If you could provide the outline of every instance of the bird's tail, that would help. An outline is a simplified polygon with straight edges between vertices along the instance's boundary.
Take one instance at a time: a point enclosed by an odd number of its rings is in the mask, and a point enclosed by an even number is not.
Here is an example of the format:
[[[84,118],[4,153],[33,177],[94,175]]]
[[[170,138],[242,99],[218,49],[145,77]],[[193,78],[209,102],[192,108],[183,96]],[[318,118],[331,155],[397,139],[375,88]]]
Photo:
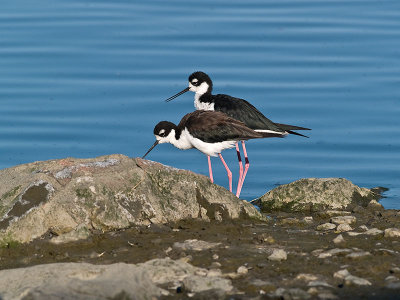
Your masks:
[[[311,129],[303,127],[291,125],[285,124],[275,123],[278,127],[284,130],[290,134],[296,135],[308,138],[308,136],[292,131],[294,130],[311,130]]]
[[[261,134],[263,138],[277,137],[282,138],[286,136],[286,134],[271,133],[269,132],[256,132],[260,134]]]

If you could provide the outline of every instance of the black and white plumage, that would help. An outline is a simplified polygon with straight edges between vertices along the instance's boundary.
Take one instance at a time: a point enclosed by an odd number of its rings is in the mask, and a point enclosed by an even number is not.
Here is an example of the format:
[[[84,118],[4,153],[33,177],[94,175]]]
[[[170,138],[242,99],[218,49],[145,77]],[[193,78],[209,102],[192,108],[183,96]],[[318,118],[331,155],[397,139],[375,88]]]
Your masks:
[[[311,129],[292,125],[276,123],[266,117],[255,107],[246,100],[223,94],[212,95],[213,84],[210,78],[206,73],[198,71],[191,74],[188,79],[189,81],[189,87],[176,94],[165,101],[170,101],[189,90],[195,92],[195,99],[194,104],[196,109],[201,110],[208,110],[221,111],[229,116],[242,122],[248,127],[257,131],[275,133],[283,135],[291,134],[305,136],[292,130],[309,130]]]
[[[225,114],[221,112],[198,110],[184,116],[178,125],[176,125],[168,121],[159,122],[154,129],[154,134],[157,140],[150,148],[143,157],[144,159],[152,149],[159,144],[166,143],[171,143],[176,147],[183,150],[195,148],[208,156],[208,161],[210,178],[213,183],[212,170],[210,156],[219,156],[227,171],[229,182],[229,188],[232,192],[232,174],[224,160],[221,153],[223,150],[235,147],[238,141],[260,138],[275,137],[283,137],[279,134],[271,133],[257,132],[247,127],[244,123],[229,117]],[[240,193],[240,190],[237,190],[237,197]]]
[[[176,125],[168,121],[162,121],[157,124],[154,129],[154,134],[156,138],[156,142],[143,157],[144,158],[157,144],[170,143],[176,147],[184,150],[194,148],[209,156],[216,156],[224,150],[234,147],[236,142],[242,140],[246,140],[259,138],[276,137],[283,137],[280,134],[272,133],[257,132],[247,127],[244,123],[229,117],[224,113],[213,111],[197,110],[184,116],[178,125]]]
[[[275,123],[266,117],[255,107],[246,100],[223,94],[212,95],[213,84],[211,79],[206,73],[198,71],[191,74],[188,79],[190,85],[180,92],[165,100],[168,102],[189,91],[195,92],[195,96],[194,105],[197,110],[218,111],[222,112],[232,118],[243,122],[247,127],[259,132],[276,134],[282,137],[291,134],[306,137],[305,135],[295,132],[294,130],[310,130],[307,128],[285,124]],[[241,141],[245,159],[245,166],[244,171],[238,143],[235,144],[239,162],[239,178],[237,191],[236,195],[239,196],[250,164],[248,158],[244,140]]]

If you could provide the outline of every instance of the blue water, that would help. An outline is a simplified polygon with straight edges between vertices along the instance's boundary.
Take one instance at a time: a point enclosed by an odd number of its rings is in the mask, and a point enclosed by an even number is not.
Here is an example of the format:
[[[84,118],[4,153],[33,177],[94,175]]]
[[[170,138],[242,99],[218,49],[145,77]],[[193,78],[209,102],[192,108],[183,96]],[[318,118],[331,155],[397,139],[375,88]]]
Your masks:
[[[188,93],[169,103],[162,101],[186,87],[188,75],[197,70],[205,71],[213,78],[215,93],[224,93],[247,99],[274,121],[312,128],[309,139],[293,136],[282,139],[268,139],[247,142],[247,148],[251,164],[242,194],[244,199],[253,199],[277,185],[306,177],[344,177],[363,187],[383,186],[389,188],[382,202],[387,208],[400,208],[400,1],[356,0],[315,0],[185,1],[181,0],[155,1],[2,0],[0,13],[0,169],[39,160],[69,157],[92,157],[115,153],[141,157],[154,141],[153,126],[161,120],[179,121],[183,115],[193,110],[193,93]],[[170,145],[159,145],[147,158],[166,164],[208,175],[206,156],[195,150],[181,151]],[[218,159],[213,159],[215,183],[228,187],[225,170]],[[238,170],[235,150],[223,152],[236,180]]]

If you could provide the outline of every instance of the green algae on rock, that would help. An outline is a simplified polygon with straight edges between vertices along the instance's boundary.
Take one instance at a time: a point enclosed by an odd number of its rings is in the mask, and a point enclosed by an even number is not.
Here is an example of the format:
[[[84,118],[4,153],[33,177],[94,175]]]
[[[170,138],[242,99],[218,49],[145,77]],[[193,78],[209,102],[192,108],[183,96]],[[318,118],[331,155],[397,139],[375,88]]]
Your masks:
[[[326,209],[344,209],[351,204],[356,204],[366,207],[371,200],[379,199],[380,195],[370,189],[358,187],[348,180],[343,178],[309,178],[298,180],[294,182],[280,186],[268,192],[252,203],[259,206],[261,210],[267,212],[277,210],[290,212],[303,211],[318,211]]]

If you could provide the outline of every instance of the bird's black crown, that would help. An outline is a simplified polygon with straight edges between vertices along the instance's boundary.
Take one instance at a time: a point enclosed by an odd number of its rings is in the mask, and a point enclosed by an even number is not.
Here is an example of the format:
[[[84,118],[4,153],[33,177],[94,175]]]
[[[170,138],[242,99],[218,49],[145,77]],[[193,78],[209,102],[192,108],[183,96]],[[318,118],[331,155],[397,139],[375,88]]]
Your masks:
[[[194,86],[197,86],[204,82],[206,82],[209,86],[210,87],[209,89],[210,93],[212,89],[212,81],[209,76],[205,73],[200,71],[198,71],[191,74],[188,79]],[[193,79],[197,79],[197,81],[195,80]]]
[[[176,125],[170,122],[166,121],[161,121],[155,126],[154,131],[154,135],[157,135],[161,137],[165,137],[168,136],[171,131],[171,130],[176,128]]]

